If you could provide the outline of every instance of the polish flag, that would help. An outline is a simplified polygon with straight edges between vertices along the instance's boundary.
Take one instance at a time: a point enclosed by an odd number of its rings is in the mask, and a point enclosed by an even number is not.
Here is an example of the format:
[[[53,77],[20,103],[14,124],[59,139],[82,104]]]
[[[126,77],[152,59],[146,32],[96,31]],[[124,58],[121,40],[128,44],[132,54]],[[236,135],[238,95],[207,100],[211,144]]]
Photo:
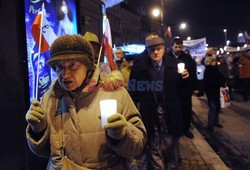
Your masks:
[[[168,26],[166,33],[167,36],[170,40],[172,37],[172,35],[170,26]]]
[[[114,62],[114,58],[112,50],[112,42],[111,33],[109,21],[110,20],[106,19],[106,25],[103,36],[102,41],[102,46],[104,55],[107,57],[110,67],[112,71],[116,69]]]
[[[37,15],[32,25],[31,29],[33,36],[34,39],[37,45],[40,49],[40,52],[44,52],[48,50],[53,42],[57,37],[50,25],[46,17],[46,12],[43,3],[42,10]],[[40,42],[40,38],[41,36],[41,40]],[[40,29],[41,27],[42,29],[42,30]]]

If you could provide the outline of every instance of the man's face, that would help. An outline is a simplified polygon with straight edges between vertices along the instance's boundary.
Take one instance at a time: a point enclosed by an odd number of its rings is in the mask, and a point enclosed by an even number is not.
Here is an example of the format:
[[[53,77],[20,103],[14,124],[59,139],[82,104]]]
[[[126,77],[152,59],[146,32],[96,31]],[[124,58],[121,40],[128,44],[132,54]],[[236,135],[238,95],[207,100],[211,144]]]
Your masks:
[[[182,50],[182,45],[181,44],[177,44],[175,42],[172,48],[173,51],[175,55],[179,56]]]
[[[72,91],[81,86],[86,77],[87,73],[87,67],[80,62],[75,61],[73,62],[69,62],[59,63],[55,65],[55,71],[57,74],[59,83],[61,86],[63,88],[68,91]]]
[[[122,60],[124,58],[124,54],[122,50],[120,49],[119,48],[116,52],[116,56],[117,60]]]
[[[164,53],[165,53],[165,49],[164,45],[155,45],[157,46],[149,47],[148,48],[148,53],[150,56],[150,57],[154,62],[159,63],[163,57]]]

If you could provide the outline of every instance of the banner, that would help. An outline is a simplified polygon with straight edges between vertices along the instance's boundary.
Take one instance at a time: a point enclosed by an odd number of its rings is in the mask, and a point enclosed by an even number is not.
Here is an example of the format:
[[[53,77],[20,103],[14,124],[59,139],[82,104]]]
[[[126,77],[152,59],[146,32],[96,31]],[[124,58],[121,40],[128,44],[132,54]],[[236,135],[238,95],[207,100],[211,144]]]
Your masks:
[[[206,38],[200,38],[202,39],[188,40],[184,40],[183,43],[183,48],[184,50],[187,49],[190,51],[190,54],[193,58],[194,56],[198,57],[202,57],[206,55]]]

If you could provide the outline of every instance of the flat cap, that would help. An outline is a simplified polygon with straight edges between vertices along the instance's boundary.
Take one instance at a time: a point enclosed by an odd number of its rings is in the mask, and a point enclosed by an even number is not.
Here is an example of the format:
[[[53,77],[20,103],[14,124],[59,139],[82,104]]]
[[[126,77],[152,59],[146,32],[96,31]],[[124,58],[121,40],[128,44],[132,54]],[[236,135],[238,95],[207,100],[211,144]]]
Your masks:
[[[161,44],[164,45],[165,43],[165,41],[160,37],[155,37],[146,41],[146,46],[147,48],[152,46],[161,45]]]

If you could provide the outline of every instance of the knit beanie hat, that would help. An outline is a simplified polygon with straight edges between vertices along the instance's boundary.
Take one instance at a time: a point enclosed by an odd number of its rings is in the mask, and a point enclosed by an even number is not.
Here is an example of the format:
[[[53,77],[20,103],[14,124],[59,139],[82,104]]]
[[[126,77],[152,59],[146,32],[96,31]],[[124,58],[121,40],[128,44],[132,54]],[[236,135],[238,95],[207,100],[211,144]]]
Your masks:
[[[94,66],[94,62],[93,49],[90,43],[81,35],[70,35],[66,34],[57,38],[52,44],[50,50],[50,58],[47,62],[47,64],[51,66],[55,71],[54,66],[54,65],[59,62],[74,61],[78,61],[82,63],[87,67],[88,71],[89,71],[93,70]]]

